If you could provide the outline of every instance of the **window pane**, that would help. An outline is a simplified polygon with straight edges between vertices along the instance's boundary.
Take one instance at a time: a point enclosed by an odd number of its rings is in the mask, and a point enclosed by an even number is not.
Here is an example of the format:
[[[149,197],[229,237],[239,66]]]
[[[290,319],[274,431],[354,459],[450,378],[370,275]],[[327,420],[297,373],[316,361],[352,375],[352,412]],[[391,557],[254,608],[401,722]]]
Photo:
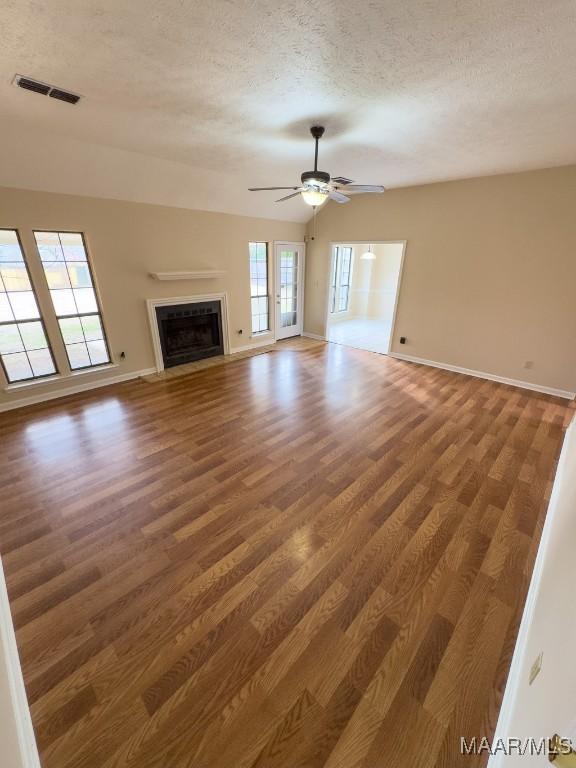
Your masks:
[[[44,263],[44,269],[49,288],[52,289],[70,289],[70,282],[65,262]]]
[[[33,350],[48,347],[47,342],[42,324],[39,320],[38,322],[20,323],[18,327],[26,350]]]
[[[9,292],[8,296],[12,309],[17,320],[34,319],[39,318],[40,315],[34,294],[31,290],[27,292]]]
[[[87,261],[87,256],[84,247],[82,235],[79,233],[60,233],[60,239],[66,261],[68,262],[73,261]]]
[[[83,342],[84,338],[81,321],[77,316],[73,318],[60,319],[59,324],[65,345]]]
[[[11,261],[23,261],[23,257],[21,252],[16,230],[0,230],[0,262]]]
[[[6,291],[27,291],[32,290],[25,263],[22,261],[20,262],[3,262],[0,266],[0,273]]]
[[[0,292],[0,322],[4,322],[13,320],[14,318],[7,295]]]
[[[0,325],[0,354],[6,354],[23,351],[24,347],[16,324]]]
[[[92,282],[88,264],[85,262],[76,262],[74,263],[68,263],[68,271],[72,287],[77,288],[92,287]]]
[[[97,365],[104,364],[109,362],[106,346],[103,340],[96,341],[89,341],[87,345],[91,361],[93,365]]]
[[[87,341],[103,339],[104,338],[103,331],[99,315],[92,315],[90,316],[81,317],[81,322],[84,335]]]
[[[73,370],[78,368],[89,367],[91,364],[86,344],[81,342],[80,344],[66,345],[70,366]]]
[[[44,376],[56,373],[56,371],[50,352],[48,348],[31,351],[28,354],[29,361],[35,376]]]
[[[64,256],[58,233],[34,232],[40,256],[43,261],[64,261]]]
[[[77,314],[77,310],[72,289],[65,289],[63,290],[52,290],[51,294],[55,312],[57,316],[69,315],[73,315]]]
[[[97,312],[98,310],[97,304],[94,292],[92,288],[73,289],[74,297],[76,301],[77,309],[78,313],[86,313]]]
[[[5,367],[9,382],[13,382],[28,379],[33,377],[33,373],[27,357],[26,353],[22,352],[23,353],[11,354],[1,357]]]

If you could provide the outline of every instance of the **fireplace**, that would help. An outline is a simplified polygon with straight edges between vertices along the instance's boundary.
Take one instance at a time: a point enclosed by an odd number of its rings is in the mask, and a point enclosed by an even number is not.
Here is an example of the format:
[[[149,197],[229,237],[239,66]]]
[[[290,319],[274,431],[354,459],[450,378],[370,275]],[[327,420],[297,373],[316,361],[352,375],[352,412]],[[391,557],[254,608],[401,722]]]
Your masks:
[[[182,304],[156,306],[155,311],[164,366],[166,368],[217,355],[224,354],[221,304],[220,300],[194,302]]]

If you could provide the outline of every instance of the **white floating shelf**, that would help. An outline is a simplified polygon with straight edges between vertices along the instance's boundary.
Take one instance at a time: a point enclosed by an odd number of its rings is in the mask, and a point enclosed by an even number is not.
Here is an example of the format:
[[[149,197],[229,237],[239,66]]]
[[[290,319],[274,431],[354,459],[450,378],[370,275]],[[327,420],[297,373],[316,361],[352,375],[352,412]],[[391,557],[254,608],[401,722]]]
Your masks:
[[[150,273],[151,277],[157,280],[164,281],[185,280],[222,278],[226,273],[224,270],[199,270],[197,271],[182,271],[160,272],[154,272]]]

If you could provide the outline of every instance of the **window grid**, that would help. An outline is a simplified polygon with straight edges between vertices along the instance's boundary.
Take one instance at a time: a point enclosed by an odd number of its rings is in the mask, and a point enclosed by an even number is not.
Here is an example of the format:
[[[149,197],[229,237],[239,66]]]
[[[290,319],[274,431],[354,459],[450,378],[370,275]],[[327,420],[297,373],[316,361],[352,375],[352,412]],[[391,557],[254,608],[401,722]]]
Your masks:
[[[95,288],[93,274],[83,234],[76,232],[43,232],[34,233],[61,335],[65,346],[70,368],[76,371],[110,363],[109,349],[103,325],[101,310]],[[88,305],[83,307],[79,303],[80,294],[84,295]],[[92,322],[93,330],[87,333],[87,327]]]
[[[268,264],[268,244],[264,242],[249,242],[249,256],[251,295],[251,311],[252,333],[260,333],[270,330],[269,307]]]
[[[280,254],[280,314],[282,327],[290,327],[297,324],[297,303],[298,297],[297,293],[298,283],[298,252],[290,250],[282,250]]]
[[[6,380],[10,383],[15,383],[39,379],[56,374],[57,370],[37,301],[31,278],[17,230],[0,229],[0,361]],[[16,296],[26,297],[27,301],[16,302]]]

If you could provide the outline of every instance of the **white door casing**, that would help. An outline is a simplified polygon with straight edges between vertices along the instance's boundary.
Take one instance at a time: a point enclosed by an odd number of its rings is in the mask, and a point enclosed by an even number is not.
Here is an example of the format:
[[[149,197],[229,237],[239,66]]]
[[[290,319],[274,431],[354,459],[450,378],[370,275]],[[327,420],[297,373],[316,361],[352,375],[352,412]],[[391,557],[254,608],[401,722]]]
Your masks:
[[[275,260],[275,287],[274,296],[275,318],[275,336],[277,340],[302,334],[303,328],[304,290],[304,271],[305,249],[304,243],[286,242],[276,242],[274,246]]]

